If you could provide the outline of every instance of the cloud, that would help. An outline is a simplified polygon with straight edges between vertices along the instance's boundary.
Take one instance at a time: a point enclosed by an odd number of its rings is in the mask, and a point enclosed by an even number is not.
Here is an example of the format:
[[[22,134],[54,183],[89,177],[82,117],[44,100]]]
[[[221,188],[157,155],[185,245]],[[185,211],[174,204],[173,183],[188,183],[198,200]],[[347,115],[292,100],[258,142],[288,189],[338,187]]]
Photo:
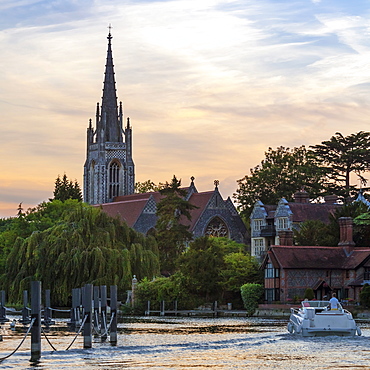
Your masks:
[[[198,188],[204,190],[211,189],[215,178],[221,180],[220,189],[226,197],[236,190],[236,181],[262,160],[267,147],[310,145],[326,140],[337,131],[347,134],[366,129],[369,113],[369,3],[362,1],[350,5],[344,1],[247,1],[222,0],[122,1],[114,0],[70,1],[17,1],[0,4],[1,81],[0,100],[0,152],[2,159],[0,178],[0,202],[37,202],[50,197],[57,175],[65,173],[82,184],[82,170],[85,157],[85,136],[89,118],[94,118],[96,103],[100,101],[107,44],[108,23],[112,24],[113,48],[118,98],[124,102],[125,116],[131,118],[137,179],[142,182],[149,178],[156,182],[170,180],[174,173],[185,180],[195,175]],[[0,218],[11,208],[0,206]],[[10,196],[11,189],[18,189],[20,183],[27,184]]]

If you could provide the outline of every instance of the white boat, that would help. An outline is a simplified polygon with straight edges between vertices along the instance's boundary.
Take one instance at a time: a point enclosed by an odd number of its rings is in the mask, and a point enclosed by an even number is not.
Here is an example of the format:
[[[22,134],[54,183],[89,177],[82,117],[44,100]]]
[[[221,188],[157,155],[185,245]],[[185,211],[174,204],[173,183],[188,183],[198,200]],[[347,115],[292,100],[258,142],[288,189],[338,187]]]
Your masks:
[[[361,335],[361,330],[357,325],[350,312],[345,309],[339,303],[337,311],[329,309],[330,304],[329,301],[303,301],[302,305],[299,309],[291,308],[291,313],[289,322],[287,328],[290,333],[295,333],[300,334],[305,337],[308,336],[326,336],[330,335],[345,336]]]

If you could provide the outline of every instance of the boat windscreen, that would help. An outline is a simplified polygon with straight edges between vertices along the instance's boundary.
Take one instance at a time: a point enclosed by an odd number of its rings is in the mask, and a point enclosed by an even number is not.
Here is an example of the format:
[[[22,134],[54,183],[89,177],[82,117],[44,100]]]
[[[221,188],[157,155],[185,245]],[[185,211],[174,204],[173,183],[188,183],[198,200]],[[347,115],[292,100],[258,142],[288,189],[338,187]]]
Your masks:
[[[326,307],[328,306],[330,302],[328,301],[302,301],[302,306],[307,307]]]

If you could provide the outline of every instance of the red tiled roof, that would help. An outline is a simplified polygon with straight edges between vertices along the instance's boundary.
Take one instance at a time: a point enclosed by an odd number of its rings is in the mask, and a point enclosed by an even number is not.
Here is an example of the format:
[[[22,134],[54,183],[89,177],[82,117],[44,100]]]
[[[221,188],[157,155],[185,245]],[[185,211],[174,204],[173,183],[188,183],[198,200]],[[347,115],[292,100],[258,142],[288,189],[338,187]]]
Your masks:
[[[149,198],[145,199],[136,199],[124,201],[119,201],[100,205],[105,213],[106,213],[110,216],[114,217],[118,216],[127,223],[128,227],[133,227],[133,226],[137,220],[146,204]]]
[[[149,199],[151,195],[152,196],[153,196],[157,203],[161,197],[161,194],[158,192],[148,192],[146,193],[137,193],[129,195],[119,196],[115,197],[113,203],[120,202],[125,202],[134,200]],[[112,203],[108,203],[106,204],[110,204]]]
[[[118,215],[122,219],[132,228],[139,217],[148,201],[151,195],[157,204],[163,196],[158,192],[150,192],[148,193],[140,193],[116,197],[112,203],[108,203],[95,206],[101,206],[104,211],[109,215],[115,217]],[[208,191],[210,192],[193,193],[188,201],[197,207],[191,211],[191,221],[184,217],[181,218],[181,223],[185,225],[190,226],[190,230],[192,230],[204,210],[210,199],[214,193],[214,191]]]
[[[342,206],[338,204],[314,203],[299,203],[289,202],[288,204],[293,214],[293,222],[303,222],[307,220],[319,220],[328,224],[329,220],[329,215],[334,213],[337,208]]]
[[[187,226],[190,226],[189,230],[193,230],[193,229],[199,218],[202,214],[206,206],[214,193],[214,191],[207,191],[209,192],[193,193],[190,198],[189,202],[197,207],[190,212],[191,216],[191,221],[184,217],[181,217],[181,223]]]
[[[321,246],[317,247],[307,246],[272,246],[269,251],[270,256],[277,261],[281,268],[288,269],[353,269],[360,265],[366,258],[370,256],[370,249],[355,249],[348,257],[343,247],[327,247]]]
[[[345,261],[343,265],[344,268],[348,269],[352,269],[356,268],[370,256],[370,249],[366,248],[363,249],[359,249],[357,250],[355,249],[354,251]]]
[[[153,197],[156,203],[158,203],[162,197],[159,192],[150,192],[146,193],[137,193],[129,195],[115,197],[113,202],[109,203],[101,204],[102,209],[109,215],[113,217],[119,216],[123,220],[126,222],[129,227],[133,227],[136,222],[141,214],[148,201],[151,196]]]

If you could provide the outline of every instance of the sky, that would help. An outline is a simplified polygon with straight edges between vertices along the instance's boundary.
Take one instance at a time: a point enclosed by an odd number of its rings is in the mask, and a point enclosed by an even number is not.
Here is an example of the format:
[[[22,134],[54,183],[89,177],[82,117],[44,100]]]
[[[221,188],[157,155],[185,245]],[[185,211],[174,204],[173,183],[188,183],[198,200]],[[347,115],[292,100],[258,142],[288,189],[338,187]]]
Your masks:
[[[340,131],[344,136],[360,131],[369,131],[370,104],[370,1],[326,0],[87,0],[0,0],[0,218],[15,216],[20,202],[25,210],[51,198],[57,176],[65,174],[83,186],[83,166],[86,154],[86,131],[89,119],[94,117],[97,102],[101,101],[107,45],[108,25],[112,25],[112,42],[118,98],[123,102],[125,117],[129,117],[133,128],[133,152],[137,182],[151,180],[156,183],[170,181],[174,174],[187,186],[192,175],[199,191],[213,190],[215,179],[220,181],[219,190],[225,199],[237,190],[237,180],[242,178],[263,159],[267,148],[306,146],[318,144]]]

